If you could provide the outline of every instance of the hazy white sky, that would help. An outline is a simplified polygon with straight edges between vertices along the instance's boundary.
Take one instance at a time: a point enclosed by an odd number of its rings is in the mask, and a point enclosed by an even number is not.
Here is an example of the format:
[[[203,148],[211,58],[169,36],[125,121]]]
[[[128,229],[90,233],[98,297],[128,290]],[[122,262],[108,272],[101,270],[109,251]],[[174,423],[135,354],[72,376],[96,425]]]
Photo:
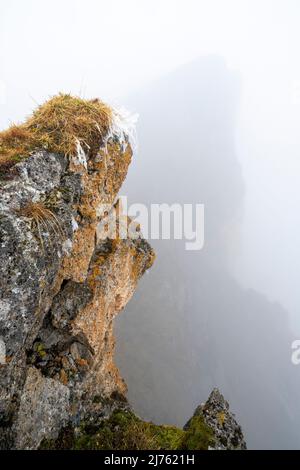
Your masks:
[[[94,96],[99,94],[110,99],[119,97],[129,91],[176,66],[203,54],[216,53],[224,56],[229,64],[251,80],[255,79],[254,86],[261,87],[260,80],[269,81],[275,69],[284,80],[283,68],[288,68],[293,74],[295,80],[300,79],[300,64],[297,60],[299,39],[298,29],[300,6],[298,0],[218,0],[146,0],[55,0],[51,1],[27,0],[1,0],[0,34],[1,54],[1,78],[6,84],[8,101],[20,100],[21,107],[10,109],[1,116],[1,126],[5,125],[8,119],[16,119],[33,106],[33,99],[40,101],[46,96],[62,90]],[[270,94],[274,90],[270,81]]]
[[[300,291],[298,287],[300,267],[300,191],[299,187],[300,167],[299,159],[300,143],[299,123],[300,117],[300,65],[299,46],[300,2],[296,0],[114,0],[54,0],[50,1],[30,0],[0,0],[0,128],[6,127],[10,122],[21,120],[36,104],[59,91],[69,92],[88,97],[99,96],[111,102],[121,101],[123,96],[181,64],[205,54],[217,54],[224,57],[229,67],[239,71],[242,81],[242,99],[236,136],[238,156],[242,164],[246,185],[246,201],[242,240],[236,269],[237,275],[246,284],[263,290],[272,299],[278,299],[291,311],[295,324],[299,324]]]

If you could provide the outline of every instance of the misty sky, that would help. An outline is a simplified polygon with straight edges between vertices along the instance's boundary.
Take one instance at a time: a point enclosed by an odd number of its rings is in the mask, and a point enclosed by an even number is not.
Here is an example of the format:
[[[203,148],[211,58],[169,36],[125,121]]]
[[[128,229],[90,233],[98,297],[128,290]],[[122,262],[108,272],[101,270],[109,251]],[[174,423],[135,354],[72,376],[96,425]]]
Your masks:
[[[133,161],[128,179],[123,190],[143,202],[151,202],[153,193],[150,180],[158,171],[156,196],[177,197],[194,203],[199,193],[208,196],[209,206],[215,198],[217,210],[207,215],[207,221],[218,218],[213,227],[223,226],[235,206],[241,207],[242,219],[237,221],[239,230],[229,230],[227,235],[231,250],[230,276],[233,272],[237,282],[213,264],[211,252],[205,257],[205,250],[192,258],[169,243],[168,247],[158,244],[158,259],[151,273],[143,279],[133,299],[120,317],[117,356],[124,377],[129,385],[129,397],[140,412],[151,419],[183,424],[200,399],[205,399],[213,386],[220,386],[240,418],[251,446],[288,446],[291,435],[295,434],[295,446],[299,445],[299,417],[298,396],[300,373],[290,362],[290,344],[293,337],[300,337],[300,291],[299,287],[300,257],[300,135],[299,131],[300,111],[300,4],[298,0],[65,0],[0,0],[0,129],[24,119],[36,105],[60,91],[91,98],[97,96],[114,105],[129,103],[140,113],[140,152]],[[181,114],[186,117],[181,127],[189,139],[173,139],[174,129],[181,126]],[[287,326],[287,311],[293,328],[290,336]],[[162,160],[170,154],[174,161]],[[203,139],[198,142],[202,124]],[[174,172],[168,179],[169,165]]]
[[[184,63],[207,54],[216,54],[224,58],[228,66],[240,75],[242,87],[236,135],[236,147],[246,185],[245,212],[241,240],[233,242],[237,251],[236,262],[236,277],[247,286],[252,286],[264,292],[273,300],[279,300],[290,312],[294,327],[300,332],[298,275],[300,266],[299,223],[300,134],[298,130],[300,115],[300,80],[299,33],[300,5],[297,0],[228,0],[224,1],[178,0],[149,1],[139,0],[66,0],[62,1],[16,0],[0,0],[0,127],[4,128],[11,122],[23,119],[37,103],[60,91],[70,92],[86,97],[98,96],[112,103],[120,103],[125,96]]]

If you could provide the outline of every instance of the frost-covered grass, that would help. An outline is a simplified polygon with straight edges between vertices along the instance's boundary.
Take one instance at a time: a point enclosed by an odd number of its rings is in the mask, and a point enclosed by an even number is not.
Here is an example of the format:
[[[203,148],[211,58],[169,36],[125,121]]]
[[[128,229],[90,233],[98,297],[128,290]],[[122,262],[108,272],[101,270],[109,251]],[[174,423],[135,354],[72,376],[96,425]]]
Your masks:
[[[112,120],[110,130],[106,138],[106,142],[111,138],[115,138],[116,137],[123,148],[124,151],[128,143],[130,144],[133,151],[137,149],[137,139],[136,126],[138,118],[138,114],[132,114],[128,112],[128,110],[122,107],[120,108],[112,107]]]

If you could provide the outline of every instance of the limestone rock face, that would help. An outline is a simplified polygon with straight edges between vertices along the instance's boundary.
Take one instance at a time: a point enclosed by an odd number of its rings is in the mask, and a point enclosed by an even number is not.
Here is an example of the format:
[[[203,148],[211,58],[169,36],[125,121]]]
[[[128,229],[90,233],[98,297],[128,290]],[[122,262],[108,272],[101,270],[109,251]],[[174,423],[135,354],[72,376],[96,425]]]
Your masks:
[[[114,363],[113,320],[131,298],[139,279],[152,264],[155,256],[149,244],[142,237],[139,226],[122,213],[121,202],[115,199],[128,170],[132,155],[130,142],[131,124],[120,121],[114,110],[108,108],[98,100],[86,101],[66,95],[59,95],[43,105],[24,124],[0,133],[0,449],[75,448],[103,448],[172,449],[245,448],[242,432],[221,394],[215,389],[206,404],[198,408],[184,430],[145,422],[133,414],[125,397],[126,387]],[[113,444],[104,430],[110,429],[114,436]]]
[[[5,345],[6,353],[5,363],[0,366],[0,448],[36,449],[43,439],[56,437],[62,427],[77,424],[83,417],[108,415],[117,400],[125,403],[124,394],[126,388],[113,362],[114,343],[113,332],[113,319],[129,300],[133,293],[139,278],[152,264],[154,256],[151,246],[140,236],[136,239],[108,238],[97,241],[97,227],[103,216],[101,209],[103,203],[113,211],[115,198],[126,175],[132,154],[130,145],[119,144],[116,139],[111,139],[95,158],[86,161],[82,156],[80,160],[45,151],[38,151],[14,166],[13,178],[0,182],[0,338]]]
[[[199,416],[203,418],[205,423],[212,429],[214,437],[214,443],[211,447],[211,449],[222,450],[246,450],[246,445],[241,427],[237,422],[234,415],[230,412],[228,403],[218,389],[214,388],[207,401],[196,409],[194,415],[185,426],[184,429],[188,430],[193,419],[195,417]]]

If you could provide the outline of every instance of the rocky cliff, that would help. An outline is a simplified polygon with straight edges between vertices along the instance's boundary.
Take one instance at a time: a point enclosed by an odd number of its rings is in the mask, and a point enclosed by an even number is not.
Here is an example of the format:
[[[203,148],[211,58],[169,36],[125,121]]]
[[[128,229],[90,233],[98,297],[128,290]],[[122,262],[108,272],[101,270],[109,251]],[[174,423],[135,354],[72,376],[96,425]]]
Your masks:
[[[117,196],[132,157],[131,126],[122,115],[97,100],[83,100],[60,94],[42,106],[22,125],[14,126],[0,134],[0,288],[0,337],[6,353],[0,368],[0,445],[2,449],[68,448],[220,448],[217,429],[230,422],[227,411],[213,420],[205,413],[197,413],[184,430],[145,423],[134,415],[125,397],[126,387],[113,361],[114,347],[113,320],[131,298],[139,279],[154,261],[154,252],[143,238],[139,229],[122,211]],[[244,448],[242,434],[233,432],[234,437],[221,442],[223,447]],[[136,442],[132,436],[140,436]]]

